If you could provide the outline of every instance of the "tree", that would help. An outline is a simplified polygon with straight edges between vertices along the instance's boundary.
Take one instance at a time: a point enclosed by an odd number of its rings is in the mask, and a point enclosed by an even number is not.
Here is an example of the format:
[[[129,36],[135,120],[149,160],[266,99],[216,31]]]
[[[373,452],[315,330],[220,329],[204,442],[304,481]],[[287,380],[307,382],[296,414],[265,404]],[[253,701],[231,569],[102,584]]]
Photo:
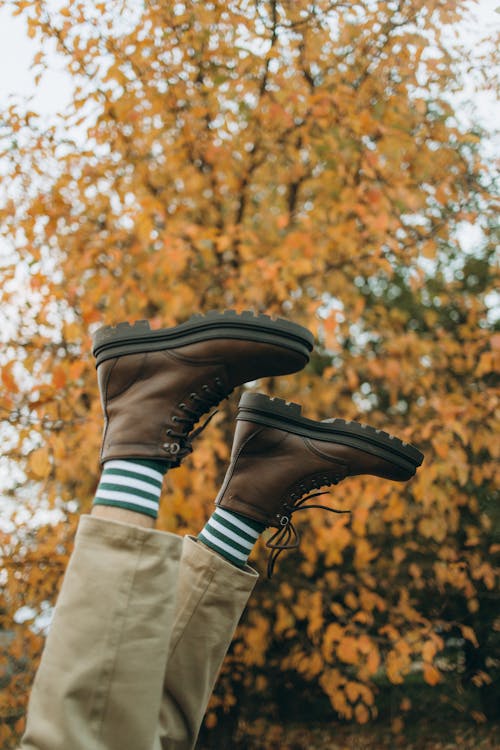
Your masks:
[[[337,489],[331,502],[352,512],[350,521],[313,513],[301,525],[301,553],[283,560],[275,580],[258,587],[227,661],[207,721],[212,726],[220,714],[242,710],[264,691],[275,717],[297,686],[307,683],[313,695],[323,695],[332,715],[364,723],[377,715],[387,684],[408,690],[413,671],[431,687],[463,676],[471,690],[490,691],[496,668],[491,659],[497,553],[493,496],[498,448],[492,438],[498,401],[493,382],[500,344],[489,307],[495,280],[492,183],[481,156],[481,131],[462,127],[445,93],[459,86],[464,55],[453,49],[443,33],[470,8],[470,3],[414,0],[356,2],[247,0],[177,3],[131,0],[92,4],[75,0],[55,9],[49,1],[14,0],[12,6],[40,41],[54,40],[76,85],[72,107],[51,127],[42,129],[35,114],[13,105],[3,119],[2,132],[9,195],[0,213],[2,232],[14,254],[2,267],[2,309],[20,308],[2,356],[2,409],[10,442],[5,458],[23,472],[31,498],[23,503],[35,519],[40,508],[58,509],[60,522],[54,527],[23,522],[5,535],[2,628],[11,635],[7,656],[16,663],[7,673],[0,713],[11,719],[1,728],[5,748],[16,742],[28,685],[43,641],[35,632],[38,614],[52,604],[69,551],[77,512],[88,510],[97,481],[101,415],[90,348],[90,334],[102,324],[147,317],[157,325],[173,325],[199,310],[234,306],[288,316],[314,330],[319,345],[310,366],[299,375],[259,385],[276,395],[303,403],[309,418],[336,416],[365,421],[412,441],[427,454],[417,479],[402,487],[371,478],[351,479]],[[168,499],[162,504],[160,527],[176,532],[197,531],[207,517],[227,460],[235,402],[230,402],[212,422],[189,461],[167,475]],[[483,242],[472,255],[462,251],[459,229],[465,223],[481,226]],[[455,704],[481,718],[487,706],[451,695]],[[465,654],[468,671],[448,651],[451,635]],[[33,71],[40,77],[48,61],[41,43]],[[23,624],[12,619],[21,604],[31,608]],[[27,287],[19,291],[16,274],[25,274]]]

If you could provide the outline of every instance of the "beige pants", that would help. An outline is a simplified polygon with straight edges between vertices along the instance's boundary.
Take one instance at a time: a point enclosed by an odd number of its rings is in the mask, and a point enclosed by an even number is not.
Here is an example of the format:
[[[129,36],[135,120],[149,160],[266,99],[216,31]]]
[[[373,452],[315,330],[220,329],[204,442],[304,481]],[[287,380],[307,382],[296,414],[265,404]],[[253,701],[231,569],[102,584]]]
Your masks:
[[[83,515],[77,533],[74,551],[66,572],[40,666],[34,682],[28,710],[27,727],[19,750],[188,750],[193,748],[214,684],[242,612],[258,577],[250,567],[240,570],[193,539]]]

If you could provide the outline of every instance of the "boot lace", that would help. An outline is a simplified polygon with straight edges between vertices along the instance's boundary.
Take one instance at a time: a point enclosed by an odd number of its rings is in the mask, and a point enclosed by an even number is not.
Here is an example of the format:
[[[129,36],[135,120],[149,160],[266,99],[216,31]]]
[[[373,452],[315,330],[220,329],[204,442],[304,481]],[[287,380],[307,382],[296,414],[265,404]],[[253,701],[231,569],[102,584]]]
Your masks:
[[[221,379],[217,376],[211,385],[203,384],[198,392],[192,392],[189,396],[190,403],[180,402],[177,407],[184,415],[172,415],[172,422],[180,425],[178,429],[167,428],[166,436],[174,440],[163,443],[163,447],[172,457],[170,461],[170,469],[179,466],[182,460],[193,451],[192,443],[205,429],[217,412],[217,408],[210,414],[200,427],[193,431],[194,424],[199,421],[200,417],[225,398],[230,395],[233,389],[228,390]]]
[[[338,510],[322,504],[312,504],[304,505],[308,500],[327,494],[327,491],[316,492],[303,497],[301,496],[317,483],[313,481],[308,489],[305,485],[300,485],[300,490],[301,494],[292,493],[289,498],[291,502],[283,505],[283,514],[280,515],[280,528],[267,540],[266,545],[271,551],[268,559],[267,570],[267,578],[271,579],[274,571],[277,559],[284,551],[295,549],[299,547],[301,537],[292,520],[293,514],[300,511],[314,509],[320,509],[339,514],[343,514],[350,513],[350,510]],[[325,476],[322,484],[337,484],[342,478],[329,479]]]

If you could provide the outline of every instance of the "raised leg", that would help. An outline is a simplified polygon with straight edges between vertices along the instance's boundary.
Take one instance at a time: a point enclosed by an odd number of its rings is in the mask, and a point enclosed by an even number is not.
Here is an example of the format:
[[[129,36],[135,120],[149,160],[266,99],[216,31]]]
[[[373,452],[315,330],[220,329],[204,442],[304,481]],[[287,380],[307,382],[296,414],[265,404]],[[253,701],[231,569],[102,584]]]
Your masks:
[[[176,609],[170,642],[155,750],[189,750],[194,747],[201,723],[218,674],[245,606],[258,578],[257,574],[251,567],[238,568],[191,537],[185,537],[180,562]]]
[[[178,536],[100,518],[82,516],[73,554],[66,572],[40,666],[31,692],[26,729],[21,745],[22,750],[152,750],[157,725],[173,621],[182,539]]]

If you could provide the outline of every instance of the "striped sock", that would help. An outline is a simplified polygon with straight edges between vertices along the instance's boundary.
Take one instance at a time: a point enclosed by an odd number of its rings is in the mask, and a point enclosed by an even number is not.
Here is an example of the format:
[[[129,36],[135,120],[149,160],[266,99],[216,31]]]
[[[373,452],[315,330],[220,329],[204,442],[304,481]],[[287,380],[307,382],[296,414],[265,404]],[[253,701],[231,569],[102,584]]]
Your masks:
[[[199,541],[217,552],[238,567],[244,567],[251,551],[260,534],[267,526],[252,519],[217,507],[198,536]]]
[[[113,459],[105,463],[93,504],[111,506],[122,508],[157,518],[163,477],[169,465],[162,462],[143,459]]]

